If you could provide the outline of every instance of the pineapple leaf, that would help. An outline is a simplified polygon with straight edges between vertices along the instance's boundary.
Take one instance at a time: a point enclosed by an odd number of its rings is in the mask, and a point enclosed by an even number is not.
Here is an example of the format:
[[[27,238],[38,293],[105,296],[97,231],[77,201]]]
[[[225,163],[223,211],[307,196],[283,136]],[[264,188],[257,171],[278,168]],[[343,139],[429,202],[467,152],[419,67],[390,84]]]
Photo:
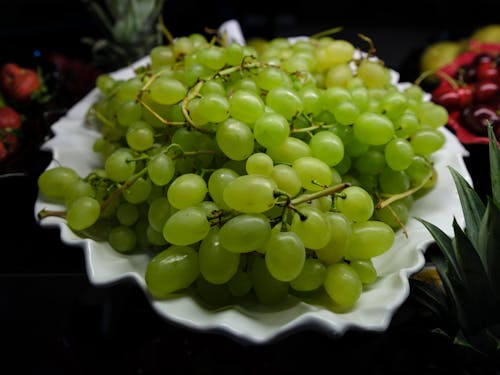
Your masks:
[[[493,202],[499,211],[500,209],[500,146],[498,145],[494,134],[492,125],[488,125],[489,149],[490,173],[492,191],[493,197]]]
[[[478,241],[477,239],[481,220],[484,214],[485,208],[484,204],[475,190],[470,185],[463,176],[458,173],[453,167],[449,167],[450,172],[454,180],[455,185],[458,192],[465,221],[465,226],[467,229],[467,234],[474,246],[476,246]]]
[[[500,305],[500,211],[489,197],[485,215],[481,224],[478,239],[479,237],[479,249],[483,252],[482,257],[487,276],[488,276],[491,288],[495,294],[497,299],[497,305]]]
[[[481,260],[478,253],[467,236],[454,219],[453,226],[455,235],[453,242],[457,257],[457,261],[460,267],[461,277],[464,282],[465,290],[468,296],[468,306],[466,306],[467,317],[461,326],[466,334],[473,334],[493,323],[498,319],[498,307],[495,303],[488,278]]]
[[[462,326],[466,321],[468,314],[468,299],[465,287],[461,281],[457,278],[457,274],[453,272],[445,258],[431,254],[430,259],[435,266],[438,273],[442,281],[447,296],[449,297],[451,310],[451,315],[454,316],[456,321],[459,326]]]
[[[420,221],[429,232],[434,239],[436,243],[443,253],[446,259],[451,266],[452,275],[458,280],[461,280],[460,271],[455,252],[453,248],[452,240],[449,238],[445,232],[435,225],[425,220],[420,218],[415,218]]]
[[[411,284],[413,289],[412,294],[413,298],[432,312],[436,316],[440,319],[444,321],[448,320],[450,316],[450,313],[448,304],[444,294],[437,286],[428,282],[423,281],[415,279],[411,279]]]

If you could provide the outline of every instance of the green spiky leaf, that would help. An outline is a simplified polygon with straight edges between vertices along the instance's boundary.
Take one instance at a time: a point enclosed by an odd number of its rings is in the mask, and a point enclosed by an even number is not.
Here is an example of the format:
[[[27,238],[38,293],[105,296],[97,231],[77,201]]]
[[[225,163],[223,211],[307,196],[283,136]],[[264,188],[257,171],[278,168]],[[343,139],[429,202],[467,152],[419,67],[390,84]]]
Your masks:
[[[493,131],[493,127],[488,125],[489,149],[490,173],[491,183],[493,198],[493,202],[499,211],[500,209],[500,147],[497,142]]]
[[[453,167],[448,167],[453,178],[459,197],[465,221],[465,226],[467,229],[467,234],[473,244],[476,246],[480,223],[484,214],[485,208],[484,204],[475,190],[470,185],[463,176],[458,173]]]
[[[485,214],[479,230],[478,243],[479,248],[483,253],[482,257],[486,272],[490,282],[491,288],[495,294],[498,302],[500,299],[500,211],[489,197]]]
[[[453,240],[454,250],[455,248],[458,263],[460,267],[461,278],[463,281],[468,298],[467,304],[464,308],[467,314],[466,318],[462,325],[464,332],[470,336],[493,323],[498,317],[498,313],[490,285],[488,278],[478,253],[467,236],[454,219],[453,226],[455,236]]]
[[[453,246],[452,241],[445,232],[435,225],[425,220],[419,218],[415,218],[420,221],[429,232],[434,239],[436,243],[443,253],[447,261],[450,265],[452,267],[450,271],[455,279],[460,280],[460,269]]]

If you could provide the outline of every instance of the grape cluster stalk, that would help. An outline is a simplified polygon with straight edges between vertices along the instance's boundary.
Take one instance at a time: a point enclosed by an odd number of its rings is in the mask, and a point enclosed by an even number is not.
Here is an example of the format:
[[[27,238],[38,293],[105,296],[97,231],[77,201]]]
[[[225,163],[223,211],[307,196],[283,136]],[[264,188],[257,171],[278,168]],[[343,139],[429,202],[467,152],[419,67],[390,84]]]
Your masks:
[[[39,211],[39,217],[60,216],[74,232],[82,236],[107,241],[114,250],[125,255],[143,251],[151,257],[144,275],[148,291],[156,300],[170,297],[188,290],[216,307],[250,298],[267,305],[280,303],[292,294],[300,298],[319,294],[327,296],[333,308],[352,309],[365,288],[379,278],[372,259],[392,248],[396,231],[403,230],[412,206],[433,187],[437,178],[431,155],[443,146],[445,139],[439,128],[447,123],[448,113],[444,107],[425,99],[425,92],[415,83],[403,89],[391,80],[391,70],[370,52],[364,53],[351,42],[328,35],[294,40],[276,38],[257,45],[226,44],[224,40],[195,33],[151,49],[149,65],[136,69],[132,78],[120,80],[103,73],[96,82],[100,95],[89,110],[86,120],[101,132],[91,151],[102,155],[102,167],[83,177],[64,165],[44,170],[37,183],[43,198],[64,204],[64,211]]]

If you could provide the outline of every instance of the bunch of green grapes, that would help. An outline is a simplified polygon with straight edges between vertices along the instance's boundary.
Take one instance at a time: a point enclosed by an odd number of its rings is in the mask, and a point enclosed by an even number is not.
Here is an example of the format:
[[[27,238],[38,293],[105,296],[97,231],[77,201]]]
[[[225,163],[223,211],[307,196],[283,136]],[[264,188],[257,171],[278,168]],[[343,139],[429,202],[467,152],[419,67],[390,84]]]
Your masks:
[[[439,128],[448,122],[445,108],[424,99],[424,92],[415,84],[401,90],[391,79],[391,72],[380,59],[356,49],[351,42],[327,36],[295,40],[276,38],[256,47],[208,39],[200,34],[191,34],[151,50],[149,63],[128,79],[117,80],[106,74],[96,80],[100,95],[86,117],[101,131],[92,151],[102,155],[102,167],[83,177],[64,165],[43,171],[38,180],[41,195],[64,204],[64,212],[41,211],[39,217],[58,215],[65,218],[69,227],[80,235],[105,240],[119,253],[147,252],[151,258],[144,275],[149,292],[158,300],[192,289],[203,299],[218,306],[251,296],[264,304],[280,303],[292,292],[299,296],[325,292],[335,307],[352,309],[365,287],[378,279],[372,259],[392,248],[396,231],[403,230],[414,201],[431,189],[436,179],[431,156],[446,142]]]

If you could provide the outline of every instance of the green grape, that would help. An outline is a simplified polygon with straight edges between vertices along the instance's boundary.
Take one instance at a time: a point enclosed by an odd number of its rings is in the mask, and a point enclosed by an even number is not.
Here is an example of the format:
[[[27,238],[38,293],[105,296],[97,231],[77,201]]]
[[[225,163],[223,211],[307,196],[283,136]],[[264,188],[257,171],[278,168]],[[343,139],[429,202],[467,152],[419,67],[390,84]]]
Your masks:
[[[157,186],[164,186],[168,184],[172,179],[175,173],[175,161],[170,157],[163,153],[153,156],[147,165],[147,169],[148,175],[152,183]]]
[[[200,103],[201,99],[199,97],[195,97],[188,102],[186,106],[191,121],[196,127],[200,127],[206,125],[208,122],[208,120],[205,116],[205,115],[204,111],[200,108]]]
[[[168,217],[162,230],[164,237],[170,244],[182,246],[190,245],[200,241],[207,235],[210,229],[210,224],[202,208],[196,207],[187,207],[177,211]]]
[[[335,117],[339,124],[344,125],[349,125],[353,124],[356,120],[360,113],[359,109],[354,102],[350,101],[347,101],[340,103],[333,109],[333,113]]]
[[[369,112],[364,112],[357,117],[353,127],[354,135],[357,139],[371,145],[382,145],[388,142],[393,137],[395,132],[393,124],[385,115]]]
[[[229,206],[225,202],[223,198],[223,194],[224,190],[228,183],[234,180],[239,174],[233,170],[228,168],[218,168],[210,174],[208,181],[208,192],[213,201],[222,209],[229,209]]]
[[[271,234],[264,246],[265,258],[265,262],[269,272],[276,279],[282,281],[290,281],[296,278],[301,272],[305,262],[306,254],[304,244],[296,233],[291,231],[286,232],[276,231]]]
[[[275,147],[271,147],[266,150],[266,152],[273,160],[275,164],[283,163],[285,164],[289,164],[293,163],[296,159],[307,156],[311,156],[311,150],[309,145],[305,142],[298,138],[293,137],[289,136],[279,145]]]
[[[200,50],[198,54],[198,61],[208,68],[214,70],[218,70],[222,68],[226,63],[226,59],[225,52],[223,48],[218,46],[211,45],[208,47]]]
[[[112,228],[109,233],[108,237],[108,241],[111,247],[115,250],[121,253],[129,253],[134,250],[137,242],[137,236],[135,230],[129,226],[119,225]]]
[[[362,59],[358,66],[357,70],[357,74],[364,82],[367,87],[372,88],[380,88],[384,87],[390,83],[390,75],[388,71],[380,61],[371,60],[367,59]]]
[[[354,168],[358,171],[360,175],[377,175],[383,170],[386,165],[385,158],[385,154],[381,151],[375,148],[371,148],[364,153],[355,158],[353,162]]]
[[[205,213],[205,214],[209,219],[216,215],[221,209],[216,203],[210,200],[205,200],[196,205],[196,206],[201,208]]]
[[[369,97],[367,88],[363,85],[359,86],[356,86],[348,89],[351,96],[351,100],[354,105],[358,108],[360,112],[364,112],[367,108],[369,103]]]
[[[340,193],[335,195],[335,208],[343,214],[350,220],[354,222],[361,222],[369,220],[372,216],[374,211],[374,205],[372,196],[364,189],[358,186],[349,186]]]
[[[289,197],[295,197],[301,191],[302,187],[302,183],[297,173],[291,166],[284,164],[278,164],[273,167],[270,175],[276,184],[278,189],[285,192],[291,196]]]
[[[223,83],[220,80],[216,79],[210,79],[212,80],[205,81],[201,87],[199,91],[200,95],[203,96],[211,94],[215,94],[226,97],[226,90]]]
[[[223,95],[216,93],[208,93],[201,97],[198,106],[198,110],[202,112],[205,119],[209,122],[214,122],[216,123],[221,122],[228,118],[229,114],[229,109],[230,105],[228,99]]]
[[[270,176],[272,172],[274,167],[272,158],[268,155],[262,152],[258,152],[249,156],[246,162],[245,167],[247,174],[258,174],[263,175]]]
[[[240,261],[240,254],[226,250],[221,244],[219,230],[218,228],[213,228],[202,241],[199,248],[198,253],[199,266],[201,275],[209,282],[215,284],[220,284],[227,283],[236,273],[238,269]]]
[[[170,246],[152,258],[148,264],[145,273],[145,279],[147,287],[153,298],[162,299],[169,297],[171,294],[187,288],[196,280],[199,274],[198,255],[196,251],[189,247],[185,246]]]
[[[314,250],[319,260],[327,264],[332,264],[342,260],[342,259],[346,253],[349,239],[352,232],[351,223],[345,215],[339,212],[326,212],[326,218],[329,226],[330,238],[328,243],[324,247]]]
[[[340,63],[334,65],[330,67],[326,73],[325,78],[325,85],[327,88],[334,87],[346,87],[351,79],[353,78],[353,73],[349,63]]]
[[[142,88],[143,84],[140,77],[133,77],[121,82],[116,93],[115,99],[119,102],[129,99],[135,99]]]
[[[116,117],[119,124],[125,126],[129,126],[135,122],[140,120],[143,112],[141,105],[137,101],[133,99],[127,99],[122,102],[118,108],[116,113]]]
[[[80,178],[76,172],[76,171],[68,167],[58,166],[46,170],[39,175],[37,182],[39,190],[47,199],[63,202],[65,199],[68,191]]]
[[[255,77],[255,81],[260,89],[268,91],[277,87],[290,87],[291,84],[290,79],[286,73],[277,67],[265,67],[260,70]]]
[[[152,147],[154,140],[154,134],[153,129],[150,125],[143,121],[136,121],[129,126],[126,133],[126,140],[129,147],[134,150],[139,151],[144,151]]]
[[[220,284],[211,283],[211,282],[207,280],[200,274],[196,280],[194,284],[197,295],[202,301],[206,303],[212,308],[217,308],[226,306],[231,303],[231,294],[228,287],[226,283]]]
[[[88,228],[92,225],[98,220],[100,215],[101,209],[99,202],[94,198],[87,196],[82,196],[72,201],[67,208],[66,216],[66,220],[69,227],[74,230],[82,230]]]
[[[231,294],[237,297],[241,297],[249,294],[253,286],[250,274],[247,272],[240,270],[238,270],[234,276],[228,281],[227,285]]]
[[[307,258],[305,261],[301,271],[298,276],[289,282],[290,287],[297,291],[306,292],[315,290],[319,288],[323,285],[326,275],[326,267],[320,260],[313,258]]]
[[[162,246],[167,245],[167,242],[164,237],[162,232],[160,231],[155,230],[151,225],[148,225],[146,229],[146,238],[148,243],[155,246]]]
[[[396,230],[400,229],[407,221],[409,217],[409,208],[407,204],[401,200],[397,200],[399,201],[392,202],[389,206],[377,209],[375,212],[375,216],[377,219],[386,223],[392,228]]]
[[[378,275],[376,270],[370,258],[366,260],[354,260],[349,263],[351,267],[358,275],[360,279],[363,284],[370,284],[374,283],[377,279]]]
[[[269,238],[271,234],[271,227],[269,221],[265,215],[261,214],[240,214],[228,220],[221,228],[219,234],[219,239],[222,246],[229,251],[236,253],[247,253],[262,248]]]
[[[414,154],[413,149],[411,145],[407,140],[400,138],[394,138],[386,144],[384,150],[385,160],[388,166],[393,169],[397,171],[402,171],[406,169],[412,163]]]
[[[227,184],[223,192],[223,197],[224,201],[231,209],[245,213],[259,213],[264,212],[274,206],[275,202],[274,192],[277,187],[275,182],[270,177],[261,175],[244,175],[242,176],[238,176]]]
[[[122,182],[128,179],[134,174],[135,168],[136,163],[132,154],[128,149],[120,148],[115,151],[106,159],[104,168],[107,177],[112,180],[118,182]]]
[[[421,102],[420,107],[418,110],[417,114],[422,125],[430,127],[436,129],[447,124],[449,114],[445,107],[431,101],[424,101],[426,102]]]
[[[373,220],[362,222],[352,224],[352,231],[349,242],[346,257],[348,260],[362,259],[366,260],[382,254],[389,250],[393,244],[395,235],[393,229],[385,222]]]
[[[171,45],[160,45],[152,48],[149,54],[151,60],[151,64],[153,69],[160,67],[172,65],[175,61],[173,49]]]
[[[289,283],[275,279],[268,270],[263,257],[256,257],[252,264],[251,273],[251,278],[255,295],[260,303],[267,305],[277,304],[284,301],[287,298]]]
[[[243,91],[236,96],[241,95],[241,97],[235,99],[235,103],[244,103],[245,92],[253,93],[258,95],[250,97],[254,100],[259,103],[258,108],[262,108],[257,118],[263,113],[265,105],[262,100],[258,94],[260,90],[259,88],[253,79],[246,77],[239,77],[238,81],[233,82],[227,92],[233,93],[232,96],[234,96],[238,91],[242,90]],[[231,97],[229,97],[230,103],[232,105]]]
[[[302,185],[306,190],[318,191],[322,189],[326,186],[329,186],[332,180],[332,172],[329,166],[323,161],[317,158],[310,156],[304,156],[306,157],[301,157],[293,161],[292,167],[297,173],[302,183]]]
[[[400,117],[406,110],[408,106],[408,102],[406,96],[402,93],[398,91],[393,91],[384,96],[381,102],[382,109],[387,117],[391,119],[396,119]]]
[[[394,120],[395,133],[397,137],[403,138],[405,139],[409,137],[421,126],[417,116],[413,111],[407,111],[398,118]]]
[[[152,201],[149,206],[147,215],[149,224],[154,230],[158,231],[162,231],[165,224],[168,218],[172,212],[170,204],[167,197],[160,196]]]
[[[290,120],[294,117],[298,116],[302,112],[303,108],[303,104],[301,99],[299,95],[292,89],[287,87],[275,87],[268,92],[266,96],[266,104],[272,109],[284,117],[288,120]]]
[[[218,146],[227,157],[233,160],[243,160],[249,157],[254,152],[254,135],[250,127],[243,122],[232,118],[230,118],[218,125],[216,132],[216,141]]]
[[[299,90],[298,94],[301,100],[303,108],[302,111],[305,115],[310,115],[314,116],[320,113],[322,109],[321,92],[318,88],[314,87],[307,86]]]
[[[283,143],[286,140],[290,133],[290,128],[287,119],[283,116],[277,113],[266,113],[257,119],[254,125],[253,131],[256,141],[265,148],[271,148],[276,147]]]
[[[175,178],[169,186],[167,192],[167,197],[171,206],[180,209],[196,205],[204,200],[208,190],[207,184],[202,176],[192,173],[186,173]]]
[[[120,224],[128,226],[135,224],[139,217],[139,210],[137,205],[127,202],[122,202],[117,208],[116,212],[116,216]]]
[[[109,95],[115,86],[116,82],[114,78],[111,75],[107,74],[101,74],[97,77],[96,82],[96,86],[100,91],[102,93],[105,95]]]
[[[329,87],[322,92],[321,101],[324,109],[332,113],[341,103],[351,101],[351,94],[346,88],[342,87]]]
[[[412,134],[410,138],[410,143],[415,153],[421,155],[428,155],[440,149],[445,143],[446,139],[443,133],[436,129],[430,128],[421,128]]]
[[[403,171],[396,171],[389,167],[385,167],[378,177],[380,190],[384,193],[389,194],[397,194],[402,193],[410,189],[410,180],[407,174]]]
[[[78,179],[75,182],[68,186],[65,193],[64,202],[67,207],[70,203],[79,197],[86,196],[95,198],[96,194],[95,190],[92,185],[85,181],[86,180]]]
[[[256,92],[245,89],[236,89],[229,98],[230,107],[229,110],[231,117],[244,123],[252,127],[256,120],[264,114],[265,105],[262,99]]]
[[[182,82],[176,79],[170,77],[164,76],[160,76],[152,82],[149,88],[151,97],[154,101],[161,104],[168,105],[174,104],[180,101],[185,97],[187,93],[187,89]]]
[[[243,46],[237,43],[231,43],[225,48],[224,53],[224,57],[228,65],[233,66],[237,66],[241,64],[243,60],[244,56],[244,50]]]
[[[430,160],[424,156],[418,155],[414,155],[411,163],[405,171],[410,180],[410,186],[413,187],[419,186],[424,183],[425,179],[426,181],[432,173],[432,164]]]
[[[133,184],[129,186],[124,189],[122,195],[126,201],[135,204],[145,202],[148,198],[152,188],[151,180],[141,177],[139,177]]]
[[[352,308],[356,303],[361,295],[363,288],[360,278],[354,269],[344,262],[340,262],[335,264],[329,265],[326,269],[326,273],[324,283],[323,285],[327,293],[334,303],[341,308],[346,309]]]
[[[339,163],[342,159],[344,155],[344,145],[340,137],[334,133],[329,131],[319,131],[312,136],[309,142],[310,149],[313,156],[323,161],[329,166],[334,166]]]
[[[346,153],[351,157],[355,158],[368,152],[371,146],[369,144],[362,141],[356,138],[353,138],[345,149],[346,149]]]
[[[297,234],[302,241],[305,247],[311,249],[319,249],[326,246],[330,239],[330,228],[325,213],[314,207],[301,206],[299,210],[301,214],[295,213],[293,215],[290,229]]]

